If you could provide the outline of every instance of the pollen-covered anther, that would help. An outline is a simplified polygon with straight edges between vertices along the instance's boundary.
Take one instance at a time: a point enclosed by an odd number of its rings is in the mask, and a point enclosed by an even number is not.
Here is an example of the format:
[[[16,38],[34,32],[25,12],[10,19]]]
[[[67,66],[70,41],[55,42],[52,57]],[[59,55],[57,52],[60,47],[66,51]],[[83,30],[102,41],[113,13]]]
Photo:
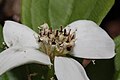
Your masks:
[[[40,45],[40,49],[45,49],[41,51],[48,52],[45,54],[59,55],[57,56],[62,55],[69,53],[73,48],[75,43],[75,32],[71,33],[71,28],[68,32],[67,30],[62,28],[62,27],[61,25],[60,30],[56,29],[58,30],[54,30],[50,27],[49,29],[49,27],[46,23],[42,25],[41,26],[39,29],[39,35],[38,39],[39,37],[38,42],[43,44],[42,45],[41,47]],[[48,50],[50,51],[45,51]]]

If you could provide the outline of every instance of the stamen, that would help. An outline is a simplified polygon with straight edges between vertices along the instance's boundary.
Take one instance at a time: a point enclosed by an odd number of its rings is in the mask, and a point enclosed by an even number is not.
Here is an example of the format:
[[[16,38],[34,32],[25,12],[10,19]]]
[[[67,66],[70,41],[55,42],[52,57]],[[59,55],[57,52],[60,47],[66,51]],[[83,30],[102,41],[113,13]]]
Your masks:
[[[66,49],[69,51],[71,51],[72,46],[68,46]]]
[[[69,43],[69,37],[68,37],[66,42]]]
[[[61,34],[63,29],[62,26],[60,26],[60,30]]]
[[[64,37],[63,33],[62,35],[61,33],[59,36],[59,41],[63,41]]]
[[[58,30],[56,30],[55,38],[56,37],[58,36]]]
[[[68,33],[68,35],[70,35],[71,29],[70,29]]]
[[[53,38],[52,45],[55,45],[56,44],[54,39]]]
[[[50,38],[50,34],[49,31],[47,35],[48,37],[49,38]]]
[[[66,36],[66,29],[64,29],[64,36]]]
[[[45,28],[43,34],[44,36],[45,34]]]
[[[50,28],[49,31],[50,29],[50,34],[52,34],[52,27],[50,27]]]
[[[44,24],[40,29],[39,27],[39,31],[38,42],[39,42],[41,46],[40,45],[40,50],[44,52],[49,55],[52,60],[55,56],[64,56],[64,55],[69,53],[72,49],[74,47],[75,41],[75,32],[71,33],[71,28],[68,33],[66,29],[64,29],[64,31],[62,26],[60,26],[60,30],[52,30],[52,27],[48,28],[50,27],[46,24]]]
[[[75,38],[75,37],[74,33],[72,36],[71,34],[71,40]]]
[[[72,41],[73,38],[74,40],[75,38],[75,32],[73,32],[70,36]]]
[[[40,38],[39,37],[38,42],[41,42]]]

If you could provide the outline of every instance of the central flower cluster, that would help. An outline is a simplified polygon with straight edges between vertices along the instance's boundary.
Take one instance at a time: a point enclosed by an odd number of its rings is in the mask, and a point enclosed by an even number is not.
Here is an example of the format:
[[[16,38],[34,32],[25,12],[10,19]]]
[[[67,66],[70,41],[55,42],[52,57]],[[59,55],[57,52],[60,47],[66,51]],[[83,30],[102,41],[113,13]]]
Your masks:
[[[38,42],[40,45],[40,50],[45,53],[51,57],[58,56],[64,56],[64,55],[69,53],[73,48],[75,44],[75,32],[72,32],[71,34],[71,29],[67,31],[67,30],[62,28],[62,27],[61,25],[60,30],[52,30],[52,28],[49,28],[48,24],[44,23],[46,24],[44,24],[39,27],[38,26],[39,30]]]

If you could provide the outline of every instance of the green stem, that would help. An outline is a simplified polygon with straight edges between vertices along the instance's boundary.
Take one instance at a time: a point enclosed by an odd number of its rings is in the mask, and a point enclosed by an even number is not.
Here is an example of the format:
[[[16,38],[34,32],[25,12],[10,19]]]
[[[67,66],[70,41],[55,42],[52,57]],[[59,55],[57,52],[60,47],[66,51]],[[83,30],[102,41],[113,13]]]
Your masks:
[[[47,79],[48,80],[52,80],[53,77],[54,79],[54,65],[53,65],[49,66],[49,67]]]

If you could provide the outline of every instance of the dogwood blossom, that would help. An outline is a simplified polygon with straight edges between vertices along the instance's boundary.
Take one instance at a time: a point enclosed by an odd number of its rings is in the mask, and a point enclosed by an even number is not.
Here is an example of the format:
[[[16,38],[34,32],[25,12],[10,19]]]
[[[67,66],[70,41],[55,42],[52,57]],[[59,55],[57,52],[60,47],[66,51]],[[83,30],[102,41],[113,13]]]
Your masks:
[[[29,63],[35,63],[47,65],[54,65],[55,74],[58,80],[89,80],[84,69],[80,63],[75,60],[71,58],[66,56],[66,54],[68,54],[76,57],[90,59],[106,59],[114,57],[115,53],[115,51],[114,53],[115,45],[113,41],[106,32],[102,29],[95,23],[93,21],[85,20],[79,20],[74,22],[73,22],[67,26],[63,29],[62,30],[62,26],[60,30],[53,30],[46,24],[43,25],[39,28],[40,32],[38,33],[35,32],[31,29],[24,25],[20,24],[16,22],[10,21],[6,21],[4,26],[3,29],[3,34],[4,40],[7,45],[9,48],[0,53],[0,75],[1,75],[7,71],[12,69],[18,66]]]

